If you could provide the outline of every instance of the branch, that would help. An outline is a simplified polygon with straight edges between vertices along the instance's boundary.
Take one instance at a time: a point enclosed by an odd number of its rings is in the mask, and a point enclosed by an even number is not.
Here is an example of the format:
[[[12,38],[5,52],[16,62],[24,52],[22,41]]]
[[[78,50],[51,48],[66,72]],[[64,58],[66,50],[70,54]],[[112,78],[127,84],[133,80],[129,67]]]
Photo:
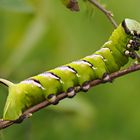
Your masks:
[[[116,22],[113,18],[113,16],[112,12],[107,10],[99,3],[95,0],[87,0],[94,5],[106,15],[109,20],[113,25],[115,28],[118,27],[118,26]]]
[[[31,116],[31,114],[38,111],[43,108],[48,106],[52,104],[46,100],[30,108],[23,113],[18,120],[12,121],[8,121],[0,120],[0,130],[10,126],[16,123],[20,123],[25,119]],[[106,82],[110,82],[110,80],[111,79],[112,80],[116,79],[117,78],[130,73],[136,71],[140,70],[140,64],[135,64],[131,66],[126,69],[121,70],[113,73],[109,75],[110,77],[111,78],[108,80]],[[104,80],[98,79],[96,80],[94,80],[89,83],[91,88],[92,87],[93,87],[103,83],[105,83]],[[57,101],[59,101],[67,97],[67,94],[65,93],[63,93],[57,96]]]

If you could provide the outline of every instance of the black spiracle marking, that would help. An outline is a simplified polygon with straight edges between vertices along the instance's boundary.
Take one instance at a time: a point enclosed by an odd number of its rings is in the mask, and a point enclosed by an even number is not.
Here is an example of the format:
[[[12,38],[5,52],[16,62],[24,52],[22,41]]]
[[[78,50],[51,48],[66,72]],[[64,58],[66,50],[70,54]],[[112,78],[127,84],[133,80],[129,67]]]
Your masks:
[[[28,78],[30,79],[27,79],[21,82],[21,83],[30,84],[34,84],[38,87],[42,89],[44,89],[44,88],[40,82],[39,80],[32,78]]]
[[[41,82],[39,80],[32,78],[28,79],[31,80],[35,82],[36,83],[40,84],[42,86]]]
[[[49,73],[56,77],[56,81],[57,79],[61,84],[61,78],[57,75],[52,72],[47,72]]]
[[[88,63],[92,69],[93,65],[91,62],[90,62],[86,60],[81,60],[84,62]]]
[[[76,75],[78,73],[73,67],[69,66],[67,66],[68,68],[75,72]]]

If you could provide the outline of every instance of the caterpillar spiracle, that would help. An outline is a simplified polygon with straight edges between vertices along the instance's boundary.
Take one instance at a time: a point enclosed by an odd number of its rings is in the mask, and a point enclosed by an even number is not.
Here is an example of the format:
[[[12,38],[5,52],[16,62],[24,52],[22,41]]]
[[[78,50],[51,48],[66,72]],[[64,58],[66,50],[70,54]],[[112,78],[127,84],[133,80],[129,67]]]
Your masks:
[[[134,20],[130,19],[125,19],[113,32],[108,41],[97,51],[91,55],[85,57],[81,59],[45,72],[29,78],[16,84],[9,84],[9,92],[5,106],[3,116],[3,120],[14,120],[18,119],[23,112],[29,108],[47,99],[47,100],[53,104],[56,104],[56,97],[63,92],[66,92],[68,97],[74,97],[77,92],[82,91],[86,91],[90,88],[89,81],[97,79],[101,79],[105,80],[110,73],[120,70],[121,67],[128,63],[129,58],[136,59],[136,51],[138,51],[140,46],[140,23]],[[8,84],[7,82],[1,79],[0,82],[4,84]]]

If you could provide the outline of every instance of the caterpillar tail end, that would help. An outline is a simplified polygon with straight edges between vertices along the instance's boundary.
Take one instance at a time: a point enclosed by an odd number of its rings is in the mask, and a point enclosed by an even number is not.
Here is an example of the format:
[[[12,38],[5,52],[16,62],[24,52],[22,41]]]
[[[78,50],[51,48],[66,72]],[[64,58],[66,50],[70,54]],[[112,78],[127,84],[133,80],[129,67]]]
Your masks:
[[[8,87],[9,87],[15,84],[13,84],[13,83],[5,79],[0,78],[0,83]]]

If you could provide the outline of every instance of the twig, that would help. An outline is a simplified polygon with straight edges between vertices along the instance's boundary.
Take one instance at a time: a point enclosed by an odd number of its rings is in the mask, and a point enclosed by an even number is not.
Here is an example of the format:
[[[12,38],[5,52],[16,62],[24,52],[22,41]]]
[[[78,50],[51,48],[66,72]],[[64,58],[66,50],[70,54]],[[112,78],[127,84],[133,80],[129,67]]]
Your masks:
[[[135,64],[129,67],[129,68],[118,71],[113,73],[108,76],[111,78],[108,81],[105,82],[110,82],[110,80],[111,79],[112,81],[113,80],[117,78],[132,72],[140,70],[140,64]],[[30,114],[31,114],[38,111],[39,110],[52,104],[46,100],[42,102],[41,103],[36,105],[32,107],[27,110],[21,115],[20,120],[22,119],[22,121],[30,116]],[[3,129],[12,125],[15,123],[18,123],[18,120],[14,121],[6,121],[0,120],[0,129]],[[90,87],[93,87],[100,84],[105,83],[104,80],[98,79],[96,80],[94,80],[90,82]],[[67,94],[65,93],[63,93],[57,96],[57,101],[59,101],[67,97]]]
[[[93,4],[105,14],[109,20],[113,25],[115,28],[118,26],[116,22],[113,18],[113,16],[112,12],[107,10],[99,3],[95,0],[88,0],[89,2]]]

